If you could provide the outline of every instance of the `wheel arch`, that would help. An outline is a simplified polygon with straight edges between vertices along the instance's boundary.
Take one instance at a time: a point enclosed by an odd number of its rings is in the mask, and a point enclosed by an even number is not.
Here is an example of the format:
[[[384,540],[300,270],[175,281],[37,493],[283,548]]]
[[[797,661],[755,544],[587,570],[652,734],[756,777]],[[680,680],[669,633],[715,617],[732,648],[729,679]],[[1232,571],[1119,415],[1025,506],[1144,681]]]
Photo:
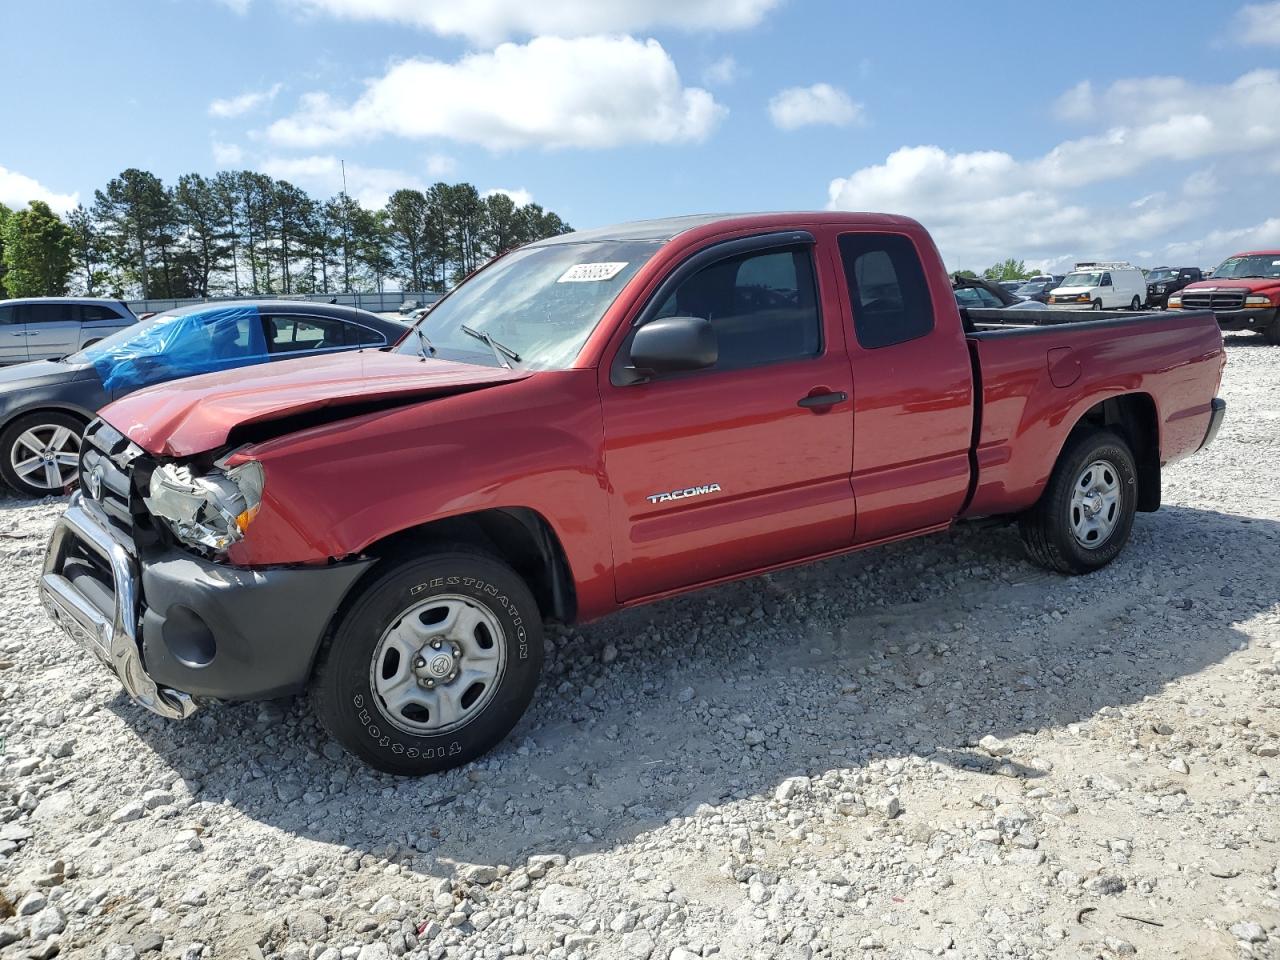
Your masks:
[[[1111,429],[1125,439],[1133,453],[1138,477],[1137,509],[1141,512],[1155,512],[1161,504],[1161,467],[1159,421],[1155,401],[1149,393],[1136,392],[1113,396],[1098,402],[1083,413],[1064,440],[1055,459],[1055,464],[1069,444],[1083,431],[1096,428]]]
[[[48,412],[69,415],[81,420],[86,427],[95,417],[95,413],[73,404],[61,403],[54,401],[41,400],[30,404],[22,408],[8,412],[0,418],[0,433],[6,431],[17,420],[32,414]]]
[[[419,555],[437,546],[464,545],[477,548],[506,562],[525,580],[534,596],[543,619],[571,623],[577,619],[577,601],[575,583],[563,545],[551,524],[537,511],[520,505],[476,511],[447,517],[401,530],[371,544],[363,552],[378,560],[347,594],[355,597],[365,577],[376,576],[388,561]]]

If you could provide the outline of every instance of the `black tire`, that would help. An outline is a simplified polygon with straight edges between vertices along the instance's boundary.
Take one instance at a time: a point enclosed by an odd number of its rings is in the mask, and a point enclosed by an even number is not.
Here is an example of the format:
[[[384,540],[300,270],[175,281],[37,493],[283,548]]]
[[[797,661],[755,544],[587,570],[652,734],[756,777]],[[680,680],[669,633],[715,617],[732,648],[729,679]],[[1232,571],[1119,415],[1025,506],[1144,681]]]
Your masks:
[[[1130,305],[1130,311],[1136,312],[1142,309],[1141,299],[1137,296],[1134,296]]]
[[[379,771],[415,777],[443,771],[481,756],[509,734],[527,708],[537,685],[543,658],[543,629],[538,607],[527,585],[510,567],[495,558],[466,547],[452,547],[422,557],[387,561],[387,570],[367,583],[348,606],[323,650],[310,687],[316,714],[330,734],[351,753]],[[471,704],[486,700],[476,713],[443,733],[417,732],[412,728],[429,722],[427,707],[409,706],[420,715],[393,715],[373,686],[374,655],[385,661],[390,650],[382,646],[383,638],[412,615],[424,624],[434,598],[447,598],[441,604],[461,604],[493,619],[503,636],[489,639],[490,646],[503,644],[505,661],[490,691],[483,687]],[[415,663],[416,684],[427,684],[431,674],[417,671]]]
[[[1110,430],[1091,429],[1076,434],[1062,451],[1045,490],[1037,504],[1019,518],[1019,528],[1024,545],[1033,561],[1048,569],[1071,575],[1090,573],[1108,564],[1122,551],[1130,536],[1137,505],[1137,479],[1134,458],[1126,441]],[[1073,520],[1077,515],[1072,500],[1076,485],[1088,467],[1097,462],[1105,463],[1114,470],[1119,492],[1114,523],[1109,534],[1095,545],[1088,545],[1077,539]]]
[[[1103,308],[1102,301],[1099,299],[1095,299],[1090,306],[1093,311],[1101,311]]]
[[[60,496],[76,478],[76,467],[72,462],[58,465],[65,482],[57,487],[48,483],[43,472],[23,476],[18,471],[17,464],[29,461],[36,453],[20,443],[20,439],[34,430],[36,436],[53,440],[55,430],[64,428],[72,432],[73,438],[61,452],[78,456],[80,442],[85,426],[85,422],[66,412],[49,410],[33,412],[17,418],[0,433],[0,475],[9,486],[22,495],[34,497]]]
[[[1278,315],[1264,332],[1263,336],[1268,343],[1274,345],[1280,345],[1280,315]]]

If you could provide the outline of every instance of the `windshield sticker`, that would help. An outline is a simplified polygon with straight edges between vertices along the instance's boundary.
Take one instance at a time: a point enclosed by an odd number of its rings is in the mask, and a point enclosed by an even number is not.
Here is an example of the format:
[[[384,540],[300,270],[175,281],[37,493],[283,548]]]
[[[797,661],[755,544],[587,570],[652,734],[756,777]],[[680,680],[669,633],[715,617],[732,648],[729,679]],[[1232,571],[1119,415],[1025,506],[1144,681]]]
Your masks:
[[[591,282],[611,280],[621,272],[628,264],[627,262],[599,262],[595,263],[583,263],[572,266],[555,281],[559,283],[576,282]]]

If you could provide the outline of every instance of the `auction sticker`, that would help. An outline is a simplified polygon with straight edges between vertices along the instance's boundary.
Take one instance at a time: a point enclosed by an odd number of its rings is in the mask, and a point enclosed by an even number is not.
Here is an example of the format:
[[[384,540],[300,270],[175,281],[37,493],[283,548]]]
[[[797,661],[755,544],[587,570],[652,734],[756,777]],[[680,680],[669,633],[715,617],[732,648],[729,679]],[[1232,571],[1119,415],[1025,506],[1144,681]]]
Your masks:
[[[606,281],[612,279],[627,266],[627,262],[598,262],[596,263],[583,263],[575,265],[558,278],[557,283]]]

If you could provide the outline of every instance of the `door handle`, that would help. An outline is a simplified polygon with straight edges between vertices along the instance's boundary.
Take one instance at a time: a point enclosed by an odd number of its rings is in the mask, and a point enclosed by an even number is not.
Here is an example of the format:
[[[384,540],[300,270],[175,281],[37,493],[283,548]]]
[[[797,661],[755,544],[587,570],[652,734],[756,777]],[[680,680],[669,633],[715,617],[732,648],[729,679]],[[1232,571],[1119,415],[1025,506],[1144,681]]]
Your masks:
[[[847,393],[841,391],[807,396],[798,401],[798,406],[806,408],[822,408],[843,402],[848,399]]]

